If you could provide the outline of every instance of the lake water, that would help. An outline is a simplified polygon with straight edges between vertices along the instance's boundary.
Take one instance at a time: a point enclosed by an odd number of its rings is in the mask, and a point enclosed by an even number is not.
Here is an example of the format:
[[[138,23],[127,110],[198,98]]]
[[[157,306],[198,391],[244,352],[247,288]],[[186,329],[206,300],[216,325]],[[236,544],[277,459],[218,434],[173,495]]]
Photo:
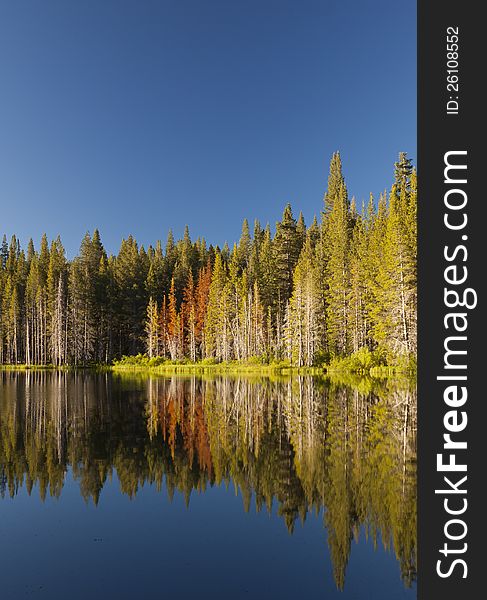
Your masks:
[[[174,377],[170,378],[83,372],[0,372],[0,597],[5,600],[26,598],[79,599],[211,598],[216,599],[354,599],[391,600],[416,597],[416,392],[407,381],[374,383],[370,380],[329,381],[310,377],[259,379]]]

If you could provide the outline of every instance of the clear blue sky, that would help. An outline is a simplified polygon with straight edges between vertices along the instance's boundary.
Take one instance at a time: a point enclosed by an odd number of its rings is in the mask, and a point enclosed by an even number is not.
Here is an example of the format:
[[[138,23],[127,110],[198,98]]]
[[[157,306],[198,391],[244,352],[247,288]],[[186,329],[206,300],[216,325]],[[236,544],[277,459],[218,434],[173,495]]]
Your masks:
[[[340,149],[350,194],[360,199],[390,186],[394,162],[402,149],[416,160],[416,1],[407,0],[0,0],[0,233],[17,234],[24,245],[32,235],[36,242],[44,230],[50,238],[60,233],[70,256],[77,251],[82,235],[98,226],[108,251],[117,252],[121,238],[131,233],[144,245],[165,238],[170,227],[179,238],[188,223],[193,240],[200,235],[215,244],[238,239],[243,218],[274,224],[289,201],[297,215],[301,209],[307,222],[321,209],[331,153]]]

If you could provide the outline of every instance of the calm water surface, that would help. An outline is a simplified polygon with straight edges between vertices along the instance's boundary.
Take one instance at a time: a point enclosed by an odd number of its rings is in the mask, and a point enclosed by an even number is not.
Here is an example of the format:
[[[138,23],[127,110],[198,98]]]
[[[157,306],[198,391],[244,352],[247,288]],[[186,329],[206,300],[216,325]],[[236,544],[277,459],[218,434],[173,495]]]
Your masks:
[[[0,372],[0,595],[1,599],[42,598],[56,599],[235,598],[365,599],[390,600],[416,597],[416,393],[408,382],[374,384],[367,380],[336,382],[301,376],[288,380],[212,378],[157,378],[107,374],[42,372],[24,373]]]

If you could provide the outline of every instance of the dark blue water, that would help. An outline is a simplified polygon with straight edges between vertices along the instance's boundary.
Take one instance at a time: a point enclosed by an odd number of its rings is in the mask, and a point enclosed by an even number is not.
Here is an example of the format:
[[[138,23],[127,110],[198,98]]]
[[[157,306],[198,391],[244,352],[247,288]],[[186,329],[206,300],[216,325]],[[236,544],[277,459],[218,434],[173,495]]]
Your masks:
[[[414,418],[409,391],[385,389],[358,393],[346,385],[332,390],[327,384],[308,380],[300,383],[133,379],[84,374],[3,374],[0,392],[0,534],[0,598],[98,599],[105,598],[286,598],[397,599],[415,597],[415,519],[404,509],[415,487],[412,455]],[[382,479],[376,491],[362,489],[372,479]],[[396,436],[400,422],[409,422],[402,441]],[[397,397],[409,398],[397,415]],[[392,464],[380,467],[383,450]]]

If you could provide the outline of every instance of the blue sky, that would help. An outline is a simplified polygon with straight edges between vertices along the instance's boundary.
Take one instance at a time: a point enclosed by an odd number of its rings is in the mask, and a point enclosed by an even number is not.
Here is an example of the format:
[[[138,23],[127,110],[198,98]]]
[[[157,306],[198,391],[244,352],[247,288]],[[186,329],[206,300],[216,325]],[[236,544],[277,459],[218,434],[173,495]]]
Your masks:
[[[193,239],[201,235],[214,244],[238,239],[243,218],[274,224],[289,201],[297,215],[302,210],[307,223],[321,210],[331,154],[340,149],[349,192],[359,200],[390,186],[394,162],[402,149],[416,160],[416,3],[411,0],[47,0],[0,0],[0,233],[17,234],[23,243],[46,232],[50,238],[60,233],[69,255],[75,254],[84,233],[98,227],[108,252],[117,252],[121,238],[133,234],[144,245],[165,238],[170,227],[179,238],[188,223]]]

